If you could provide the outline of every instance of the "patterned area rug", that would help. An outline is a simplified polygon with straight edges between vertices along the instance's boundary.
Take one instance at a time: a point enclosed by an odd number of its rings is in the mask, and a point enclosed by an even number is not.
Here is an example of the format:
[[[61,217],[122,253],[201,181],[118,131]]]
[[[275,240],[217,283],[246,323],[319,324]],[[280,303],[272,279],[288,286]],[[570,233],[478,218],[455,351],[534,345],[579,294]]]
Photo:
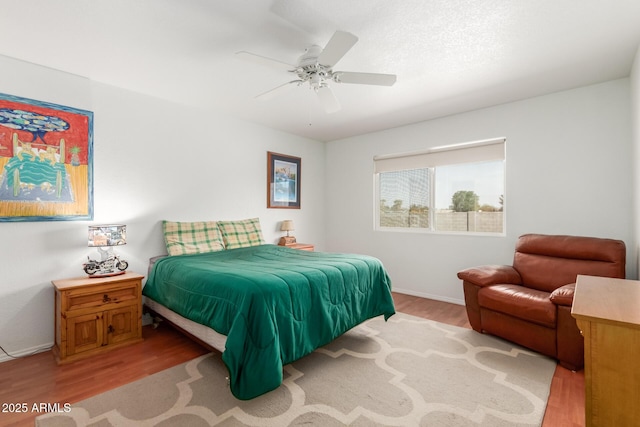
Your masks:
[[[489,335],[398,313],[385,323],[382,317],[370,320],[348,332],[328,345],[284,368],[285,381],[278,389],[249,401],[239,401],[232,396],[226,383],[227,372],[219,353],[209,354],[73,405],[70,413],[44,415],[36,419],[37,426],[258,426],[316,425],[323,426],[539,426],[542,421],[556,362]]]

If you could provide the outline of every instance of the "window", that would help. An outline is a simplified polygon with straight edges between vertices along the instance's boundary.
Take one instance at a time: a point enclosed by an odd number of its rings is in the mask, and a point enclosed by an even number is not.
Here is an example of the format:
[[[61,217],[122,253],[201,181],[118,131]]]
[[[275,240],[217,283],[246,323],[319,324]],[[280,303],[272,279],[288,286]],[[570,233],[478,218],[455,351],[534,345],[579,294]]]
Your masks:
[[[430,228],[429,215],[431,178],[429,169],[413,169],[409,170],[393,171],[381,173],[379,180],[380,219],[379,223],[380,227],[409,228]]]
[[[504,191],[505,139],[498,139],[436,148],[422,152],[374,157],[376,192],[376,228],[382,230],[396,230],[400,229],[448,232],[487,233],[504,233]]]

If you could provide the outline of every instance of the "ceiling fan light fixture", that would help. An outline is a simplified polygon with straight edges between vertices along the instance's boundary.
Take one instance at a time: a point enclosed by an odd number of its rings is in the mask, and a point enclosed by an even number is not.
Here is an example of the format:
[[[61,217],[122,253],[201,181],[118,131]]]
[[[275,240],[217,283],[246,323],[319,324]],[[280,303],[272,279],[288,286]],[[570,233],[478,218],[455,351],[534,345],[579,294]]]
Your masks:
[[[314,73],[309,75],[309,83],[312,88],[316,90],[320,88],[321,87],[326,86],[326,83],[323,77],[318,73]]]

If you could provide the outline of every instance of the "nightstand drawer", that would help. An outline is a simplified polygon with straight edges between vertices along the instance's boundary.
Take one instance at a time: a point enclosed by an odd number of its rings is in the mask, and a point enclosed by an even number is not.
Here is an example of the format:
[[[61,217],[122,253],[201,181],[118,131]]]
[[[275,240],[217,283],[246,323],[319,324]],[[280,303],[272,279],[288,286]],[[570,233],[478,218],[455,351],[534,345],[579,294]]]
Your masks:
[[[131,287],[125,288],[105,289],[95,293],[82,293],[71,291],[70,290],[67,299],[68,305],[65,310],[77,310],[89,307],[98,307],[109,304],[126,302],[127,301],[137,301],[137,287],[132,285]]]

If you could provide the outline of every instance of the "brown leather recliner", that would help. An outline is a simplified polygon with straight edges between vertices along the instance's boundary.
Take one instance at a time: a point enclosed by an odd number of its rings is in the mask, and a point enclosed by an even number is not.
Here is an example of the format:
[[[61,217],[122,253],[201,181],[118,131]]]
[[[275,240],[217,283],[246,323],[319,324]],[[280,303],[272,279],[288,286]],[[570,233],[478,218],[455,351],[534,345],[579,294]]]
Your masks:
[[[589,237],[531,234],[527,234],[520,237],[516,245],[513,266],[493,265],[467,269],[459,272],[458,276],[463,282],[466,308],[470,324],[474,330],[498,336],[557,359],[562,366],[572,370],[580,370],[584,365],[584,345],[582,337],[571,312],[577,274],[617,278],[625,278],[626,249],[624,241]]]

